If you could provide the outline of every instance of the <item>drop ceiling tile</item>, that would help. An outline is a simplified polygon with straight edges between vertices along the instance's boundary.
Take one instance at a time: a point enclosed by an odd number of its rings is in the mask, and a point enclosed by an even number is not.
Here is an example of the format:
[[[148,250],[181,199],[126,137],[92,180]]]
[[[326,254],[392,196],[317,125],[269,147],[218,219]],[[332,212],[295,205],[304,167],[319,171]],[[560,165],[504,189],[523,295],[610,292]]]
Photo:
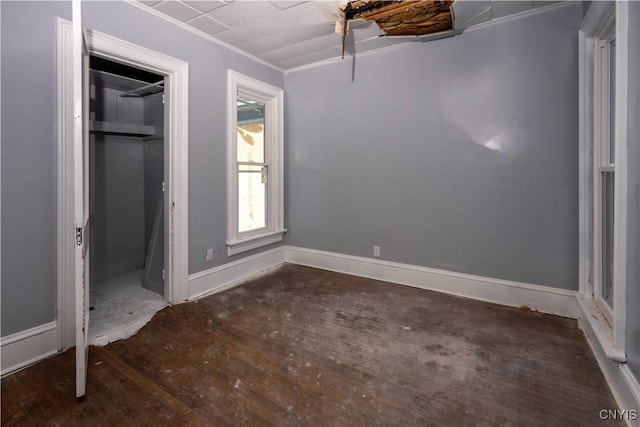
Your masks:
[[[534,1],[497,1],[493,0],[492,3],[492,18],[496,19],[523,12],[534,8]]]
[[[249,43],[274,36],[286,41],[287,37],[282,36],[290,32],[310,27],[314,27],[318,24],[329,24],[330,22],[321,12],[310,3],[303,3],[257,21],[244,25],[235,27],[218,35],[221,40],[233,45],[243,48]],[[275,47],[270,47],[266,50],[259,49],[256,51],[263,52],[283,46],[277,46]],[[325,28],[329,28],[333,31],[333,21],[330,25],[326,25]],[[253,53],[257,50],[249,46]],[[224,9],[231,6],[226,6],[217,10]]]
[[[187,4],[204,13],[208,12],[225,5],[226,3],[220,0],[182,0]]]
[[[210,35],[214,35],[229,28],[221,24],[205,15],[202,15],[188,22],[188,24]]]
[[[271,4],[272,3],[279,9],[283,10],[297,5],[306,2],[304,1],[296,1],[276,0],[271,0]]]
[[[331,0],[323,0],[319,1],[313,1],[312,4],[325,18],[334,22],[341,17],[339,12],[339,8],[341,1]]]
[[[358,43],[363,46],[367,50],[371,50],[383,48],[393,46],[393,43],[386,37],[375,37],[367,40],[363,40]]]
[[[338,34],[332,33],[289,46],[271,51],[259,56],[266,61],[273,63],[278,63],[299,56],[309,53],[323,50],[328,48],[335,47],[340,38]]]
[[[253,54],[260,54],[283,48],[331,34],[335,34],[333,24],[325,23],[311,25],[304,27],[275,33],[269,36],[266,36],[241,45],[241,48]]]
[[[257,21],[274,14],[280,10],[268,1],[236,1],[213,10],[206,15],[229,27],[236,27]]]
[[[172,17],[184,22],[199,15],[200,12],[185,4],[179,1],[171,0],[167,0],[152,6],[156,9]]]
[[[536,1],[538,0],[534,1],[534,7],[536,8],[540,8],[563,2],[561,0],[553,1]]]
[[[313,52],[290,59],[277,64],[277,66],[284,69],[288,69],[297,67],[333,58],[338,58],[341,54],[340,50],[334,48],[330,48],[317,52]]]
[[[364,21],[354,21],[350,22],[349,27],[349,32],[353,33],[355,41],[359,41],[368,39],[380,35],[385,34],[379,27],[377,23],[373,21]]]
[[[483,0],[485,1],[455,1],[452,7],[454,14],[454,29],[464,29],[471,25],[491,20],[491,1]]]

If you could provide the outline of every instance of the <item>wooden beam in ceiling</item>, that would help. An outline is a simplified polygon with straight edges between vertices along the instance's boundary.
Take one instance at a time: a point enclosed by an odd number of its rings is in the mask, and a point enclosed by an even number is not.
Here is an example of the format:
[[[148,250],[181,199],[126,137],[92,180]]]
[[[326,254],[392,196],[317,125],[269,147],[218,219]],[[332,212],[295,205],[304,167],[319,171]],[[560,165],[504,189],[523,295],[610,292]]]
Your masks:
[[[376,22],[385,33],[391,36],[424,35],[452,29],[453,23],[451,11],[452,1],[430,0],[410,0],[390,1],[368,0],[356,0],[348,3],[346,10],[346,19],[364,19]]]

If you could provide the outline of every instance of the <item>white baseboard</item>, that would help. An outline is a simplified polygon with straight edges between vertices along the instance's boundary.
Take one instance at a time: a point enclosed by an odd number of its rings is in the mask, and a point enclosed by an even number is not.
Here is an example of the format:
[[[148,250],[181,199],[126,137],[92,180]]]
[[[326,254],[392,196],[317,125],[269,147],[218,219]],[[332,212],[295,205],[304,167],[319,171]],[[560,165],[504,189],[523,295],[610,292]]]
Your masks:
[[[56,321],[32,328],[4,337],[0,338],[0,375],[3,376],[18,370],[58,352],[58,338]]]
[[[285,262],[308,266],[420,288],[515,307],[525,306],[537,311],[577,319],[579,310],[576,300],[576,292],[549,287],[459,273],[400,263],[302,248],[287,246]]]
[[[640,386],[626,363],[619,363],[612,360],[608,357],[598,337],[597,332],[588,318],[589,314],[588,311],[583,311],[581,306],[578,322],[580,329],[584,332],[586,339],[607,382],[621,410],[636,410],[640,415]],[[629,426],[640,426],[640,419],[634,420],[625,420]],[[601,409],[616,409],[614,408],[598,408]]]
[[[285,255],[285,247],[282,246],[277,248],[266,251],[201,272],[190,275],[188,285],[188,299],[189,301],[234,287],[259,273],[263,273],[270,269],[280,266],[284,263]]]

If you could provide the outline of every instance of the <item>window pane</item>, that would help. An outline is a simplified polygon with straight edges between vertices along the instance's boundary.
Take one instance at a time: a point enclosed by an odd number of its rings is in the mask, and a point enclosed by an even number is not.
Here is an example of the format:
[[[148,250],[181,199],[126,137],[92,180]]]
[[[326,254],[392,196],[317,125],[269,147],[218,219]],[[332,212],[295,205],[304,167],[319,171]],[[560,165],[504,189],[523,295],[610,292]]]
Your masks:
[[[610,111],[609,120],[609,163],[614,165],[615,147],[615,78],[616,70],[615,66],[616,54],[616,43],[614,38],[609,44],[609,80],[610,84],[609,93],[609,106]]]
[[[267,166],[252,166],[240,165],[238,173],[238,232],[245,232],[267,227],[267,218],[266,214],[267,202]]]
[[[264,131],[264,127],[265,105],[247,98],[237,97],[237,161],[246,162],[254,162],[263,163],[265,158]]]
[[[613,309],[613,238],[614,216],[614,172],[602,172],[602,283],[602,297]]]

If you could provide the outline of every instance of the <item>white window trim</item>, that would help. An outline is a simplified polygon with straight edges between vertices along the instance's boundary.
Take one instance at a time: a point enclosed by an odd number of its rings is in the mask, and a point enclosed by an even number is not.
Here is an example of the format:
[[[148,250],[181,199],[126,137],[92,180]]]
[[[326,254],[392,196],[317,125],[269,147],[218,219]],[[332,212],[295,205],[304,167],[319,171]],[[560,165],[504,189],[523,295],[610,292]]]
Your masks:
[[[284,169],[283,138],[284,94],[282,89],[268,84],[229,69],[227,85],[227,184],[227,238],[228,256],[234,255],[281,241],[286,230],[284,226]],[[269,176],[267,222],[266,228],[245,233],[238,232],[238,186],[237,163],[237,115],[236,111],[238,90],[264,101],[267,111],[265,115],[265,128],[270,134],[264,141],[271,140],[265,154],[265,163],[270,163]]]
[[[628,71],[628,5],[623,1],[613,2],[593,2],[581,26],[579,34],[580,64],[579,84],[580,88],[580,239],[579,249],[580,298],[578,299],[607,357],[618,362],[626,362],[626,324],[626,272],[627,152],[626,148]],[[599,156],[594,150],[594,134],[599,131],[599,111],[594,106],[598,100],[596,87],[601,82],[594,71],[599,68],[597,52],[598,39],[604,39],[615,18],[616,57],[615,96],[615,139],[616,143],[614,163],[616,170],[614,177],[614,255],[613,270],[614,293],[613,310],[609,319],[594,298],[594,282],[599,271],[600,253],[595,253],[600,215],[593,210],[600,209],[598,198],[599,189],[594,188],[596,170],[594,166]]]

